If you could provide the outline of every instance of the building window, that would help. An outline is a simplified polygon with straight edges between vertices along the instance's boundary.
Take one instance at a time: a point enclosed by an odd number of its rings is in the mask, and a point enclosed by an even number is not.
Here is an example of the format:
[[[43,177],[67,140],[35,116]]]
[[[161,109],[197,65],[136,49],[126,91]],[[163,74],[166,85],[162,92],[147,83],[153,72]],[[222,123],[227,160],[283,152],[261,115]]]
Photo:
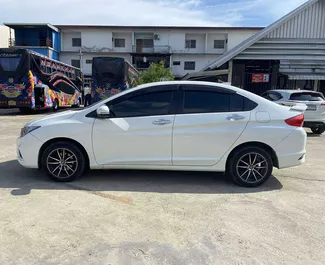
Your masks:
[[[182,65],[181,64],[181,62],[179,61],[173,61],[173,65],[176,66]]]
[[[225,41],[223,40],[214,40],[214,49],[224,49],[225,47]]]
[[[116,39],[118,38],[114,39],[114,47],[123,48],[125,47],[125,39]]]
[[[71,65],[75,67],[80,68],[80,60],[76,59],[72,59],[71,61]]]
[[[92,64],[92,59],[88,60],[86,60],[86,64]]]
[[[72,38],[72,46],[75,47],[81,47],[81,38]]]
[[[185,40],[185,48],[196,48],[196,40]]]
[[[184,63],[184,70],[195,70],[195,61],[187,61],[185,62]]]

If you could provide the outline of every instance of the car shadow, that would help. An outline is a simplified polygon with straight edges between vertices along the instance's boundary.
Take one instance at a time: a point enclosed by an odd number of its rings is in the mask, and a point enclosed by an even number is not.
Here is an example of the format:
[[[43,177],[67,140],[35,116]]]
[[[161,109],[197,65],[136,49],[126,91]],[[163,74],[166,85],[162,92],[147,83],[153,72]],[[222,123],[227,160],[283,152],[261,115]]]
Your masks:
[[[73,182],[67,183],[59,183],[49,180],[42,171],[22,168],[16,160],[0,163],[0,188],[11,189],[11,194],[16,196],[21,195],[27,195],[33,190],[44,190],[48,189],[59,190],[78,190],[91,192],[112,191],[146,192],[167,193],[225,194],[240,193],[252,193],[263,192],[282,189],[282,184],[272,175],[269,180],[259,187],[251,188],[240,187],[234,184],[224,174],[220,174],[208,172],[185,172],[163,171],[125,171],[127,170],[92,171],[88,172],[85,176]]]
[[[318,135],[320,134],[314,134],[311,132],[307,132],[307,137],[320,137],[324,134]]]

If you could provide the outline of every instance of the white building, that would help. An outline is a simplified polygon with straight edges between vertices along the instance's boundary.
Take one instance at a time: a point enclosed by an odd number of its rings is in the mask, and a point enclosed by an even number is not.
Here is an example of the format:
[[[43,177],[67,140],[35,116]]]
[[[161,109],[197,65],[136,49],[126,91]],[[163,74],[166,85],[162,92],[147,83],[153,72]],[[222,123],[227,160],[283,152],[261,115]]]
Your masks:
[[[8,48],[9,46],[9,41],[11,37],[10,34],[10,32],[13,37],[14,35],[14,31],[8,27],[3,25],[0,25],[0,48]]]
[[[98,56],[107,56],[122,57],[131,63],[139,70],[148,68],[150,62],[157,62],[163,59],[176,77],[181,77],[188,73],[199,71],[217,58],[257,32],[263,28],[236,28],[206,27],[153,27],[141,26],[137,27],[117,26],[55,26],[61,30],[61,47],[60,60],[66,63],[79,67],[81,66],[85,76],[91,75],[92,58]]]

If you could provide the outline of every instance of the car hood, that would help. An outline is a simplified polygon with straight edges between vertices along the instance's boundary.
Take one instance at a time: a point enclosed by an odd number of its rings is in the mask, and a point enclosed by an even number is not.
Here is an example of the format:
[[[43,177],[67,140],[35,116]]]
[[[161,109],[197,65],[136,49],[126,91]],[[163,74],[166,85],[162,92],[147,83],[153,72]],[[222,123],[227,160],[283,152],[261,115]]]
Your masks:
[[[33,120],[27,123],[25,126],[41,126],[58,121],[64,120],[70,118],[76,114],[78,112],[72,111],[66,111],[59,113],[50,115],[45,117]]]

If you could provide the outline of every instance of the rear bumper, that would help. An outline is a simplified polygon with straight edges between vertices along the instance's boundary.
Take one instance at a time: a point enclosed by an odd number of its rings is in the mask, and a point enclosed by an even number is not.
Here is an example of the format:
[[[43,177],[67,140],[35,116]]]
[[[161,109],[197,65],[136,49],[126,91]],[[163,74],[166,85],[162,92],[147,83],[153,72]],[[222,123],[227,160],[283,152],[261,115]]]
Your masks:
[[[295,130],[287,137],[281,142],[274,147],[274,151],[275,151],[278,158],[279,168],[285,168],[297,166],[305,162],[307,135],[303,128],[300,127]]]
[[[309,128],[316,127],[321,127],[325,126],[325,121],[305,121],[303,125],[303,127]]]
[[[23,166],[27,168],[38,168],[38,159],[39,151],[43,143],[32,135],[30,132],[29,134],[28,134],[21,138],[21,137],[17,139],[17,159],[19,163]]]

